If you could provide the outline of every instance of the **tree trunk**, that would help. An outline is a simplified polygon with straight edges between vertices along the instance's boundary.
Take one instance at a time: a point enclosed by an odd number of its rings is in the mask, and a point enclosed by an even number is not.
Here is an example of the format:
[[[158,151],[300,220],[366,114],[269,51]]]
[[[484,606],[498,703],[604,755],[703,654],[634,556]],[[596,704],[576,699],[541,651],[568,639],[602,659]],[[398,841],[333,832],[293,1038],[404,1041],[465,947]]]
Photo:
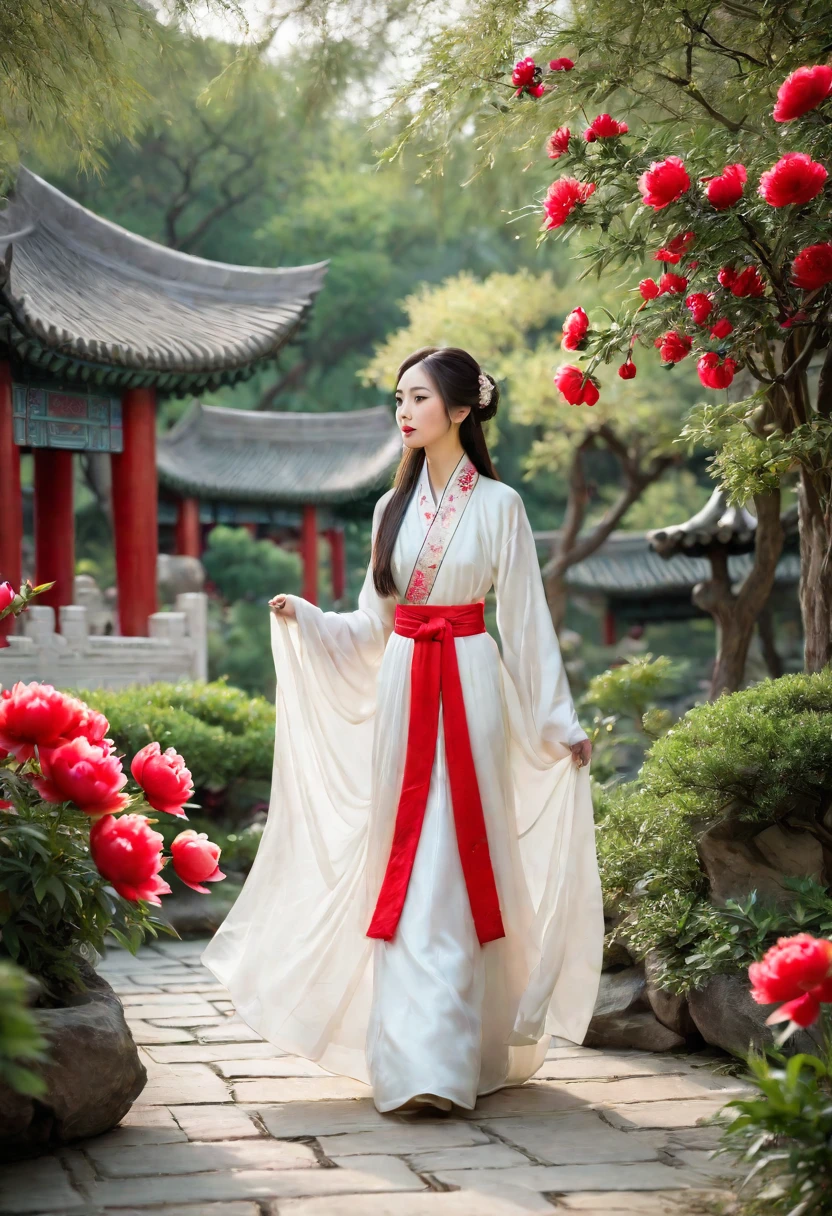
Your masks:
[[[768,603],[760,612],[757,622],[757,627],[764,659],[770,676],[775,679],[783,675],[783,661],[776,647],[773,616],[770,605]]]
[[[832,515],[824,512],[822,502],[817,489],[817,478],[824,478],[828,484],[832,476],[828,470],[812,474],[804,468],[801,472],[799,491],[800,545],[801,565],[799,593],[805,640],[805,671],[817,673],[832,662]],[[825,491],[829,502],[829,484]]]
[[[711,579],[694,587],[692,595],[693,602],[713,616],[717,633],[717,653],[708,696],[713,700],[723,693],[736,691],[743,683],[748,650],[757,618],[767,602],[774,582],[774,575],[783,544],[783,532],[780,520],[780,490],[755,496],[758,523],[756,531],[754,565],[736,595],[731,589],[727,555],[722,547],[715,547],[709,555],[713,573]]]

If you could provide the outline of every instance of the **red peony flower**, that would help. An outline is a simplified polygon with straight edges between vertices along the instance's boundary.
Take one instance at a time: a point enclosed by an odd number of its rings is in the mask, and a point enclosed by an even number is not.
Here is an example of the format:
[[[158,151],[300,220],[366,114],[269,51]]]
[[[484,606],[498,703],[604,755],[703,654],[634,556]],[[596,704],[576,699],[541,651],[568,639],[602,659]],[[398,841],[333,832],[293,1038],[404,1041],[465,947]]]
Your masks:
[[[707,183],[705,192],[709,202],[717,210],[724,210],[736,204],[743,195],[744,184],[747,179],[747,172],[744,165],[740,163],[734,163],[726,166],[721,175],[703,179]]]
[[[94,862],[102,876],[108,880],[123,898],[133,901],[143,900],[158,907],[161,903],[160,895],[170,893],[171,887],[159,875],[164,863],[162,834],[151,829],[147,816],[135,814],[117,816],[109,815],[97,820],[90,830],[90,851]]]
[[[9,607],[14,600],[16,593],[12,585],[8,581],[4,581],[0,586],[0,613]]]
[[[814,291],[832,281],[832,243],[826,242],[804,248],[796,256],[793,262],[791,281],[795,286],[803,290]]]
[[[569,128],[565,126],[561,126],[550,136],[547,142],[547,150],[549,158],[556,160],[568,152],[569,143],[571,134]]]
[[[768,950],[761,961],[749,966],[749,978],[752,985],[751,996],[759,1004],[772,1004],[782,1001],[788,1002],[767,1019],[768,1024],[790,1020],[804,1027],[813,1024],[819,1016],[821,1003],[832,1003],[832,942],[803,933],[789,938],[782,938]]]
[[[33,757],[35,746],[54,746],[72,730],[80,720],[84,708],[81,702],[58,691],[52,685],[33,682],[26,684],[19,682],[0,694],[0,746],[15,756],[18,761],[25,761]]]
[[[662,362],[672,364],[678,363],[690,353],[692,343],[692,339],[675,331],[669,331],[661,337],[656,339],[654,345],[659,349]]]
[[[220,870],[218,865],[221,849],[209,840],[206,833],[199,833],[190,829],[178,834],[172,842],[170,848],[174,869],[181,881],[194,890],[200,893],[209,893],[208,889],[200,883],[218,881],[226,877]]]
[[[586,404],[591,407],[599,400],[598,386],[592,377],[584,378],[584,373],[576,366],[567,364],[560,367],[554,377],[554,385],[563,395],[569,404],[574,405]]]
[[[152,742],[139,751],[134,757],[131,766],[132,775],[142,789],[149,804],[156,810],[187,818],[182,807],[194,793],[190,770],[186,769],[184,759],[171,747],[162,754],[159,742]]]
[[[689,231],[675,237],[665,246],[661,248],[652,255],[654,260],[671,264],[678,264],[696,238],[696,233]]]
[[[721,318],[716,321],[710,331],[711,338],[719,340],[723,339],[731,334],[734,328],[731,322],[726,318]]]
[[[770,169],[761,175],[759,194],[773,207],[805,204],[817,196],[823,188],[828,176],[827,171],[823,165],[812,160],[808,154],[791,152],[785,155]]]
[[[526,57],[516,63],[512,73],[512,85],[524,87],[534,82],[534,79],[537,68],[533,57]]]
[[[704,325],[713,309],[713,304],[711,298],[708,294],[701,292],[690,294],[685,300],[685,304],[691,314],[693,320],[696,325]]]
[[[584,139],[588,142],[594,142],[598,139],[614,138],[627,133],[629,129],[626,123],[615,120],[608,114],[601,114],[596,117],[584,133]]]
[[[832,94],[832,67],[825,65],[817,65],[812,67],[802,66],[785,79],[778,91],[777,100],[772,116],[776,122],[790,121],[814,109]]]
[[[534,59],[529,56],[517,62],[512,73],[512,84],[517,86],[515,96],[520,96],[524,91],[528,91],[532,96],[539,97],[546,91],[545,86],[540,83],[541,70],[535,63]]]
[[[576,206],[585,204],[596,189],[595,183],[583,183],[572,177],[563,177],[552,183],[544,201],[544,211],[547,218],[543,225],[548,229],[557,228],[563,225]]]
[[[631,357],[629,355],[627,359],[619,368],[618,373],[619,377],[625,380],[629,380],[635,378],[637,371],[636,366],[632,361]]]
[[[81,712],[78,722],[65,733],[64,738],[69,739],[81,737],[85,738],[91,743],[101,746],[105,744],[110,725],[106,717],[101,713],[92,709],[80,701]]]
[[[567,57],[560,57],[549,62],[549,67],[551,71],[570,71],[574,66],[574,61]]]
[[[83,812],[92,815],[104,815],[122,811],[129,802],[129,795],[121,792],[127,781],[119,758],[109,753],[109,748],[90,743],[87,739],[80,737],[65,742],[54,748],[38,747],[42,776],[33,779],[33,783],[43,799],[51,803],[72,802]]]
[[[660,288],[652,278],[645,278],[639,282],[639,291],[645,301],[649,301],[656,298],[660,295]]]
[[[697,363],[697,371],[700,381],[706,388],[717,389],[727,388],[732,382],[738,366],[735,360],[729,357],[721,360],[719,355],[713,352],[707,352],[701,356]]]
[[[738,274],[733,267],[726,267],[720,270],[717,277],[720,284],[738,298],[751,297],[760,297],[764,295],[766,284],[756,267],[748,266]]]
[[[659,282],[659,294],[680,294],[686,292],[688,285],[688,280],[683,276],[670,272],[666,272],[661,275]]]
[[[682,160],[676,156],[671,156],[662,161],[653,162],[638,180],[638,188],[642,195],[643,204],[657,211],[678,200],[690,187],[690,179]]]
[[[564,322],[562,348],[571,351],[584,349],[586,345],[586,337],[589,327],[589,319],[583,308],[579,307],[569,313]]]

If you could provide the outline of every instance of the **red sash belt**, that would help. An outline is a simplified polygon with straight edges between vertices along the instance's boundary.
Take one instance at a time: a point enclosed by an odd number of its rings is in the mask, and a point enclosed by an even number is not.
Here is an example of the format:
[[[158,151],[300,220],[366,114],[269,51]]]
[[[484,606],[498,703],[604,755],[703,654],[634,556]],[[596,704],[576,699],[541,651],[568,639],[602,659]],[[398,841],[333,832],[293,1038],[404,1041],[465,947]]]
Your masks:
[[[479,602],[459,606],[397,605],[394,632],[415,639],[411,671],[409,731],[402,788],[396,818],[392,847],[374,915],[367,936],[391,941],[402,911],[424,819],[437,740],[441,691],[447,763],[457,842],[475,928],[481,944],[505,936],[491,861],[482,806],[471,748],[454,638],[485,632],[483,604]]]

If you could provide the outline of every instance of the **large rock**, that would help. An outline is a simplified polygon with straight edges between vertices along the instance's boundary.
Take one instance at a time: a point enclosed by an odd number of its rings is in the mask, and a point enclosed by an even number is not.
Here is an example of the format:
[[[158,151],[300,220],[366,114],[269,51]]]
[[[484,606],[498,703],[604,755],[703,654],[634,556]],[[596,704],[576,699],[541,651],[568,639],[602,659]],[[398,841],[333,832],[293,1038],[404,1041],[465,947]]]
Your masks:
[[[643,966],[632,966],[616,971],[609,971],[602,974],[594,1012],[584,1043],[588,1047],[615,1049],[630,1048],[651,1051],[667,1051],[684,1045],[685,1039],[661,1024],[649,1007],[646,992],[646,980]]]
[[[808,831],[788,830],[775,824],[755,835],[746,835],[744,825],[725,819],[700,836],[697,846],[701,863],[708,876],[713,900],[720,904],[731,898],[743,899],[755,889],[761,897],[779,901],[795,897],[782,884],[785,877],[810,877],[822,882],[824,860],[822,846]]]
[[[45,1095],[37,1099],[23,1098],[0,1084],[0,1158],[13,1160],[71,1140],[93,1136],[112,1128],[123,1118],[144,1087],[148,1077],[126,1023],[121,1003],[109,984],[84,963],[82,975],[88,991],[76,995],[68,1005],[57,1008],[34,1010],[40,1027],[49,1041],[49,1061],[43,1072],[47,1087]]]
[[[660,1023],[651,1011],[639,1010],[629,1010],[603,1017],[593,1017],[583,1043],[586,1047],[606,1049],[633,1049],[654,1052],[665,1052],[685,1046],[685,1039]]]
[[[657,976],[659,969],[659,959],[655,951],[650,951],[645,958],[646,997],[652,1011],[661,1024],[683,1038],[696,1033],[696,1028],[689,1010],[686,997],[668,992],[660,987],[657,982]]]
[[[759,1050],[765,1045],[773,1045],[775,1032],[764,1023],[775,1006],[762,1006],[754,1002],[750,994],[747,975],[716,975],[701,989],[691,991],[688,995],[688,1006],[695,1025],[706,1042],[738,1056],[745,1057],[751,1048]],[[817,1052],[818,1045],[808,1033],[800,1031],[792,1035],[784,1046],[786,1052]]]

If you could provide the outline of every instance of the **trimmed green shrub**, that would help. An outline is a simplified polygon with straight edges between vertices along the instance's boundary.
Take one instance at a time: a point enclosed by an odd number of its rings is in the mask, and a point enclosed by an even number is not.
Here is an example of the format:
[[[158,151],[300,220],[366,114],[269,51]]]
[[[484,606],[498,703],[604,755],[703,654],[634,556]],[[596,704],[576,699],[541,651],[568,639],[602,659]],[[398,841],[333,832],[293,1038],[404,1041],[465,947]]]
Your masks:
[[[636,780],[601,795],[597,843],[607,905],[628,912],[622,934],[639,957],[654,949],[660,952],[668,986],[678,991],[703,983],[717,971],[740,970],[781,933],[797,932],[803,926],[807,891],[796,891],[795,903],[767,933],[741,932],[748,948],[736,949],[737,913],[714,908],[708,898],[708,880],[699,863],[695,841],[706,829],[723,820],[753,832],[777,823],[813,833],[828,851],[832,838],[825,820],[832,803],[832,670],[813,674],[797,674],[771,680],[692,709],[649,750]],[[824,917],[832,916],[832,899],[817,887],[812,897]]]
[[[272,770],[274,742],[274,707],[263,697],[252,697],[222,681],[208,682],[158,683],[117,689],[84,690],[83,697],[89,705],[107,715],[111,728],[110,733],[120,751],[126,754],[126,768],[135,754],[150,741],[158,740],[163,748],[174,746],[184,757],[198,789],[222,789],[235,779],[269,780]]]

